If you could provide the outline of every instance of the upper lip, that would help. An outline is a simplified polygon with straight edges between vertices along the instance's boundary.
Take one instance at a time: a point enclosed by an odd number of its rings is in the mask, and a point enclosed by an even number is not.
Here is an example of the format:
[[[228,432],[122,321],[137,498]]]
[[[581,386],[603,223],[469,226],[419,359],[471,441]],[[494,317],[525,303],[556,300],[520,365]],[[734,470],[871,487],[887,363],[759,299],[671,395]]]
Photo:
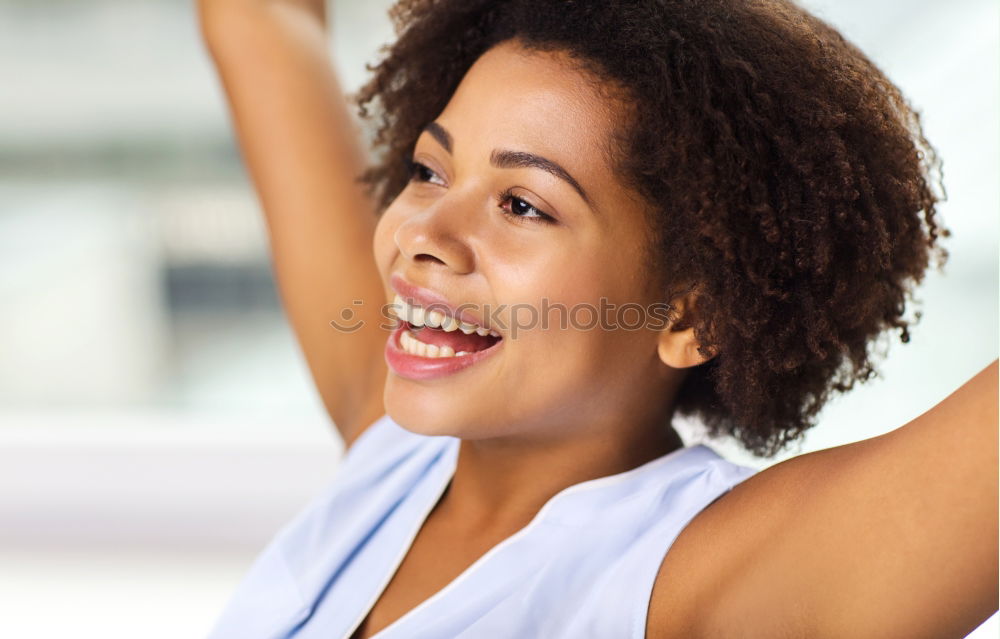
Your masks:
[[[414,285],[407,281],[400,274],[391,274],[390,279],[390,287],[408,303],[413,303],[426,309],[435,310],[465,323],[489,329],[492,328],[476,315],[450,302],[445,296],[430,289]]]

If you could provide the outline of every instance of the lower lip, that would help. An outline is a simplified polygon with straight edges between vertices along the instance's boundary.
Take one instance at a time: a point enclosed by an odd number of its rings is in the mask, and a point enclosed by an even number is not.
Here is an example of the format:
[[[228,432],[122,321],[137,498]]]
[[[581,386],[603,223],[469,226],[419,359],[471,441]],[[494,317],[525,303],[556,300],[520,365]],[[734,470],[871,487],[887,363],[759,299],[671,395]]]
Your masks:
[[[408,329],[406,324],[402,323],[392,332],[386,342],[385,353],[385,359],[389,367],[397,374],[405,378],[417,380],[435,379],[456,373],[484,360],[498,350],[503,340],[497,342],[488,348],[481,351],[476,351],[466,355],[440,358],[433,358],[410,354],[403,350],[399,340],[403,331]]]

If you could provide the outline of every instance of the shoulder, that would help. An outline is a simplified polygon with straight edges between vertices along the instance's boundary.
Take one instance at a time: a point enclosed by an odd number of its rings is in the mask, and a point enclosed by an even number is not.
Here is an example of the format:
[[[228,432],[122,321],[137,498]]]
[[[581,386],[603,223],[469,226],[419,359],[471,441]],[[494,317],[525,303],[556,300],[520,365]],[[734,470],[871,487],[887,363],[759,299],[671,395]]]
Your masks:
[[[659,566],[649,605],[647,636],[651,639],[693,638],[711,635],[720,628],[742,628],[736,636],[750,637],[799,636],[795,629],[807,628],[806,612],[797,608],[796,598],[770,604],[766,615],[755,614],[762,609],[749,602],[763,603],[751,591],[769,587],[761,581],[761,575],[774,575],[780,562],[788,572],[794,572],[795,566],[787,560],[816,551],[811,541],[798,534],[795,522],[810,510],[810,503],[823,486],[834,484],[838,475],[846,472],[856,456],[867,454],[866,447],[859,443],[791,458],[757,473],[734,487],[695,516],[678,536]],[[767,617],[759,633],[750,626]]]
[[[430,473],[443,464],[446,468],[457,455],[458,439],[447,436],[428,436],[408,431],[396,422],[388,414],[384,414],[366,428],[361,434],[345,451],[334,478],[326,491],[326,501],[335,496],[343,499],[351,495],[361,502],[369,501],[373,494],[402,493],[410,491]]]
[[[431,475],[445,471],[456,453],[451,437],[434,437],[415,434],[403,428],[387,415],[383,415],[369,426],[345,452],[333,477],[284,528],[278,539],[303,534],[310,538],[317,532],[312,528],[331,526],[331,515],[336,514],[335,528],[344,528],[344,521],[350,521],[359,510],[369,511],[377,507],[389,508],[403,496],[411,492]],[[336,530],[324,530],[322,537],[336,534]]]
[[[648,621],[648,637],[807,637],[962,636],[996,611],[997,555],[997,367],[995,361],[936,406],[899,428],[873,438],[794,457],[757,474],[695,517],[659,566]]]
[[[383,413],[362,429],[357,436],[345,443],[345,448],[338,475],[342,475],[356,467],[364,467],[411,453],[422,445],[435,439],[408,431],[398,424],[387,414]]]
[[[373,422],[346,452],[332,480],[291,520],[278,531],[240,582],[210,637],[285,636],[301,624],[329,591],[341,601],[358,593],[358,585],[381,577],[395,553],[385,551],[394,548],[437,493],[452,470],[457,449],[452,438],[423,436],[405,430],[386,415]],[[346,575],[331,583],[331,575]]]

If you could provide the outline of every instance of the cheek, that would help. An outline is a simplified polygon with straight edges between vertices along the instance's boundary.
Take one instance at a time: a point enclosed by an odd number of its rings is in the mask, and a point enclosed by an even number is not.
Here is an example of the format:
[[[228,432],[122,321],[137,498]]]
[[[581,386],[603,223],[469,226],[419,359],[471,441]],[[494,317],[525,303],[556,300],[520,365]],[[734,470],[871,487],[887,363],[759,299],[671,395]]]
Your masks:
[[[522,299],[532,298],[537,309],[537,326],[519,331],[525,344],[530,344],[531,359],[541,366],[562,366],[568,375],[572,369],[580,375],[589,375],[596,371],[623,370],[652,348],[651,333],[644,328],[644,296],[631,269],[637,268],[635,263],[622,263],[619,256],[598,250],[582,251],[575,252],[575,259],[560,261],[536,272]]]
[[[382,214],[378,220],[374,232],[372,246],[374,258],[378,269],[385,281],[397,252],[395,241],[395,232],[399,225],[399,212],[390,205]]]
[[[511,289],[505,299],[519,301],[512,305],[507,321],[518,340],[527,347],[523,352],[530,357],[534,365],[546,367],[555,366],[564,368],[567,373],[571,370],[592,369],[596,367],[605,351],[601,346],[610,338],[602,328],[601,310],[608,304],[602,301],[602,295],[613,289],[608,282],[602,280],[601,269],[592,261],[580,258],[582,250],[551,260],[543,260],[533,263],[530,269],[520,268],[505,274],[495,281],[517,282],[516,290]]]

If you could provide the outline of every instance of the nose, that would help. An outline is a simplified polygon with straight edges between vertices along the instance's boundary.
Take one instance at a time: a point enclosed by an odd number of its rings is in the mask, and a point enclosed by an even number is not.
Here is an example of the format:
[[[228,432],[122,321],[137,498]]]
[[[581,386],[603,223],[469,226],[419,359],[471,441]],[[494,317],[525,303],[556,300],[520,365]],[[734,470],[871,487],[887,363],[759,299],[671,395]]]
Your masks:
[[[468,227],[462,224],[462,217],[468,218],[469,212],[458,202],[442,198],[430,206],[409,216],[397,228],[394,234],[394,240],[401,254],[412,261],[443,266],[456,273],[463,274],[471,272],[475,267],[475,254],[470,244]]]

